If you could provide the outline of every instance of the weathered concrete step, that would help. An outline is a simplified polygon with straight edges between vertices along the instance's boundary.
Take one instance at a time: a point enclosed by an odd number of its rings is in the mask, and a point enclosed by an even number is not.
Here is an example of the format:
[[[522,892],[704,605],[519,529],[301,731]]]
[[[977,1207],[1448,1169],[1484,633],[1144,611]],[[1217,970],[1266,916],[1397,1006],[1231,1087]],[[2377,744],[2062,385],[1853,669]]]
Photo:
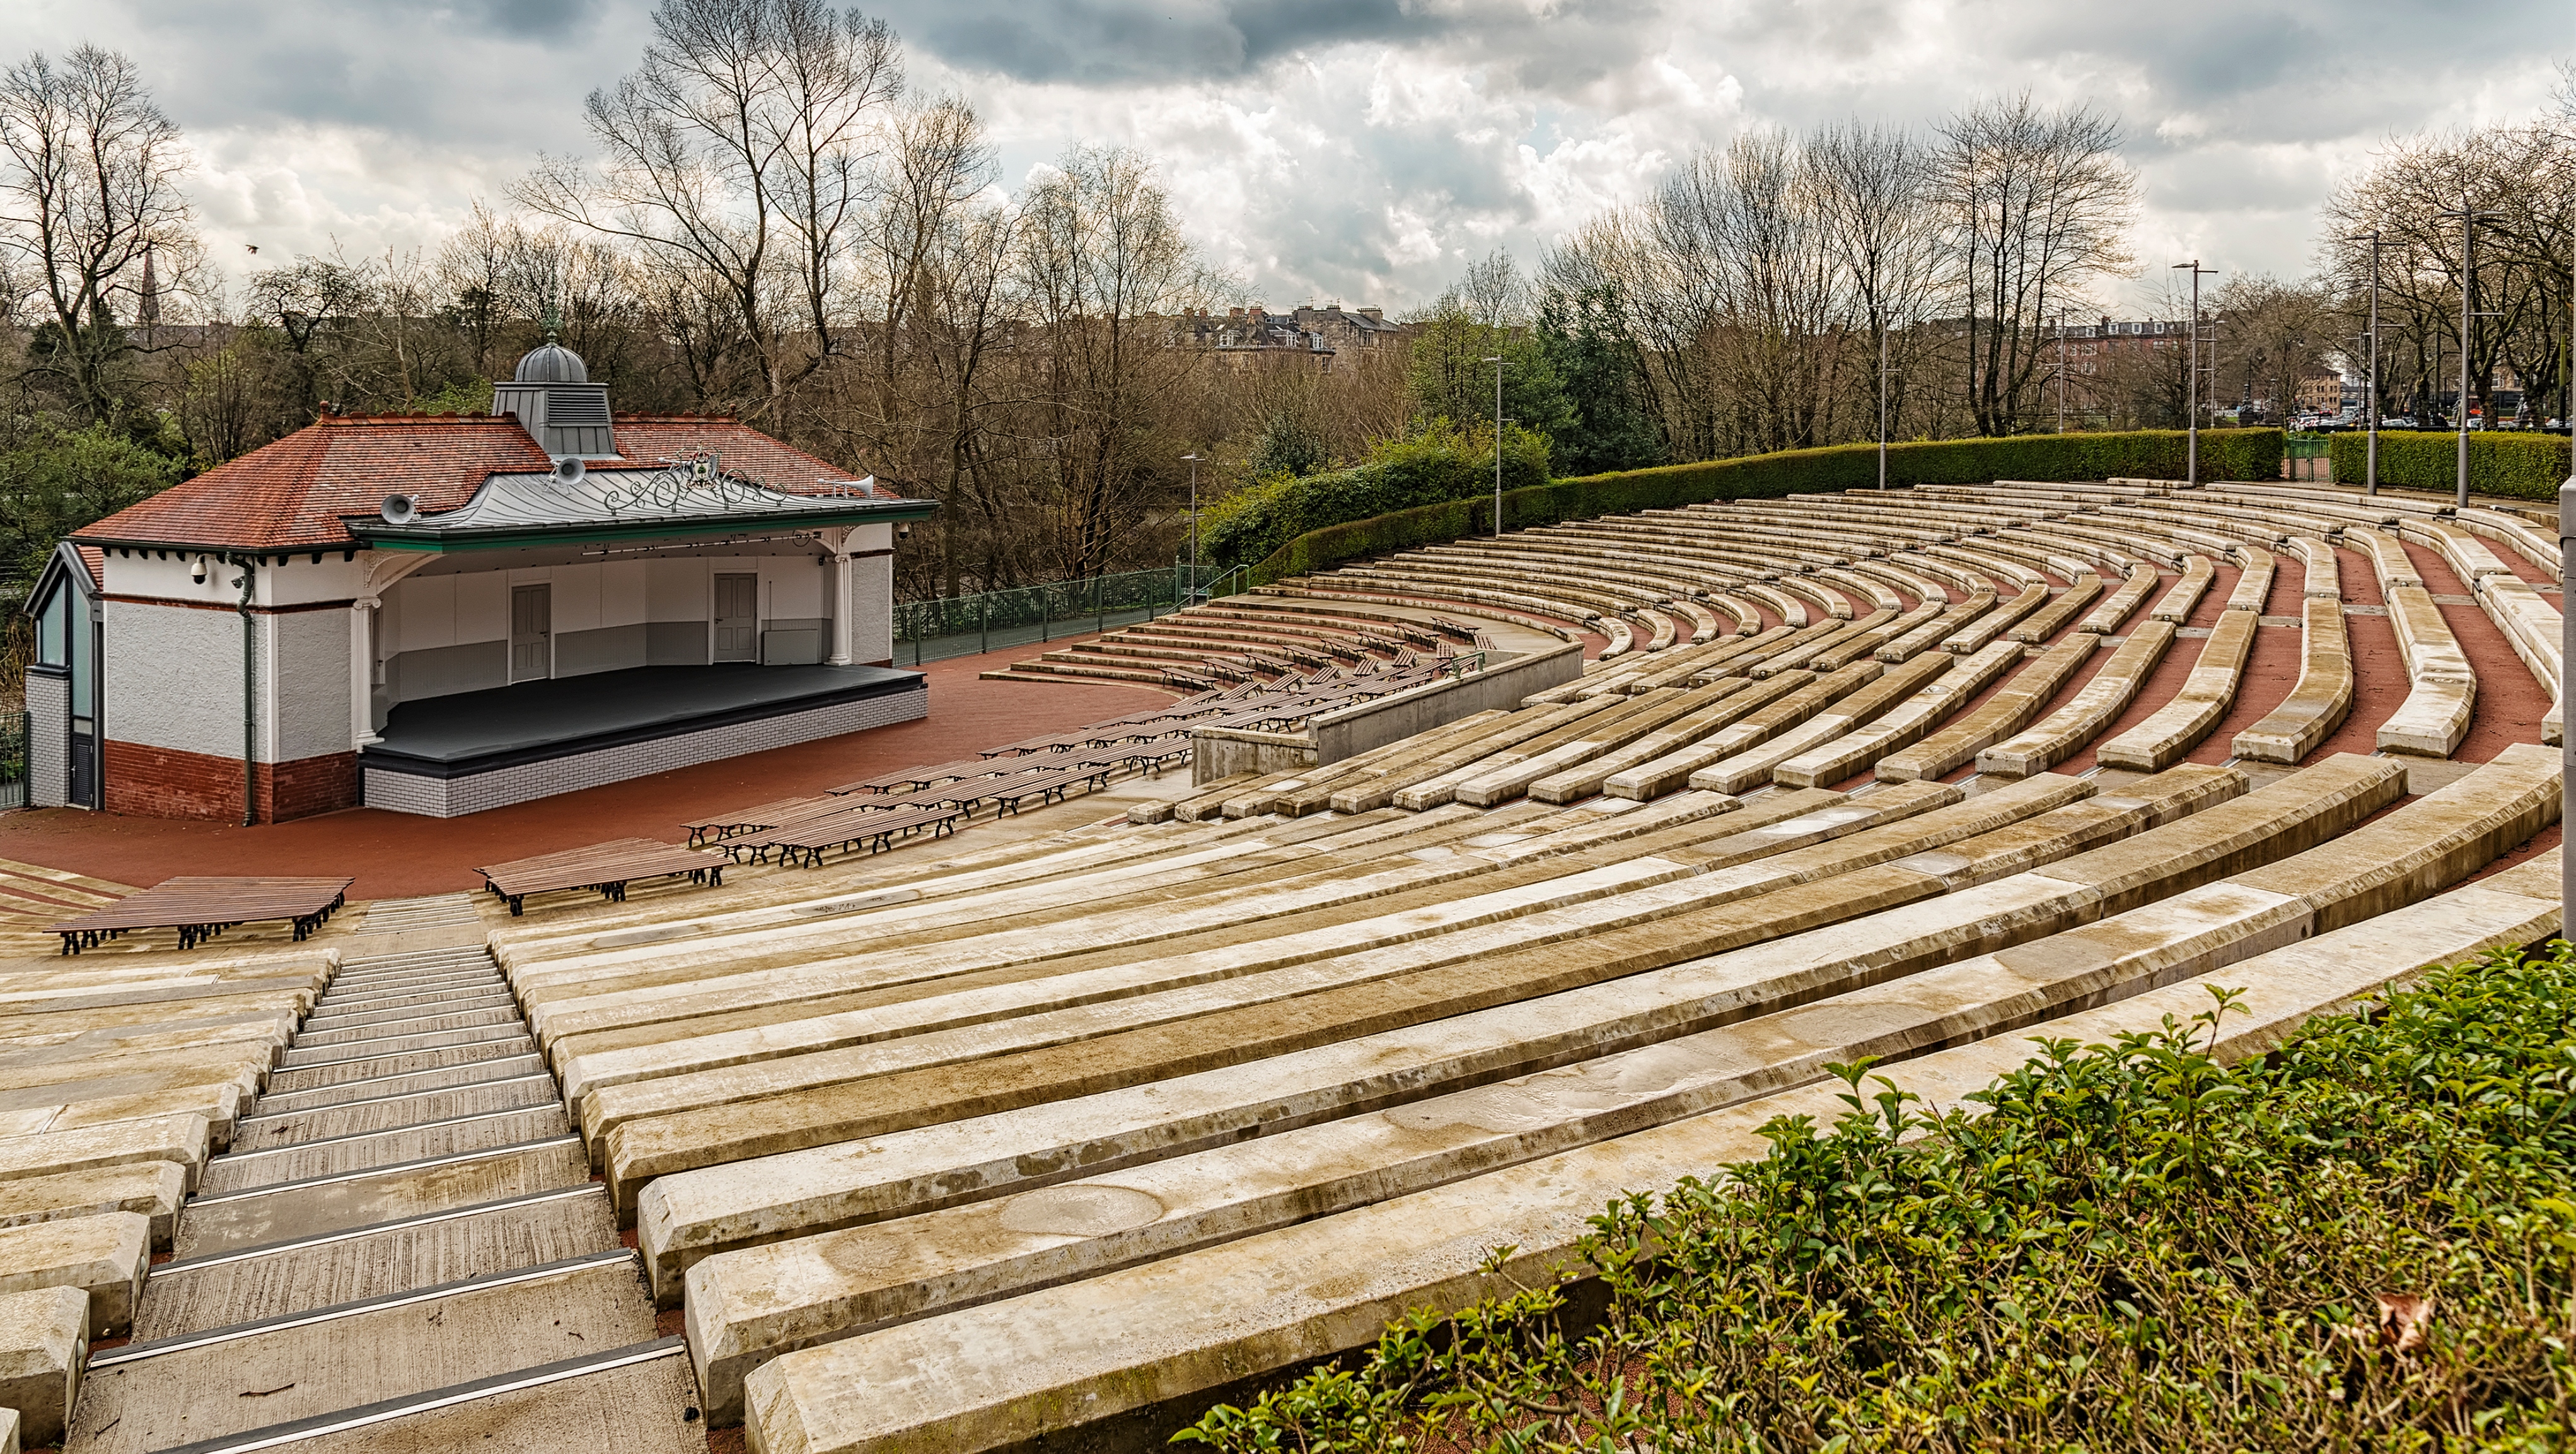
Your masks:
[[[556,1103],[552,1080],[541,1073],[492,1083],[388,1097],[308,1110],[245,1118],[236,1124],[231,1150],[236,1154],[285,1145],[449,1120],[459,1117]]]
[[[518,1023],[518,1006],[503,1001],[483,1008],[455,1008],[451,1011],[376,1011],[358,1016],[334,1016],[325,1027],[308,1020],[296,1035],[296,1049],[316,1049],[327,1044],[355,1044],[391,1034],[422,1034]]]
[[[2174,894],[2331,836],[2396,798],[2403,773],[2385,760],[2340,756],[2267,788],[2073,857],[2018,828],[1674,920],[1432,972],[1448,1017],[1412,1015],[1398,1028],[1362,997],[1327,1022],[1316,1007],[1191,1027],[1191,1040],[1153,1035],[1101,1037],[1063,1057],[1097,1085],[1107,1070],[1140,1069],[1120,1088],[1058,1091],[1065,1067],[1017,1056],[842,1088],[827,1097],[781,1096],[738,1111],[744,1132],[777,1141],[812,1134],[808,1150],[769,1155],[753,1167],[680,1168],[729,1160],[718,1117],[684,1114],[628,1123],[607,1145],[612,1186],[623,1191],[665,1151],[653,1142],[686,1129],[688,1150],[662,1164],[678,1172],[644,1188],[638,1222],[659,1295],[673,1297],[684,1264],[757,1226],[768,1241],[790,1228],[848,1225],[1026,1187],[1029,1174],[1171,1156],[1695,1033],[1754,1013],[2024,942]],[[839,1117],[826,1133],[797,1117],[828,1100]],[[1467,993],[1500,980],[1505,993]]]
[[[271,1075],[269,1094],[307,1090],[327,1086],[529,1056],[531,1043],[523,1034],[515,1039],[443,1048],[358,1057],[330,1064],[283,1069]]]
[[[304,1420],[187,1445],[166,1454],[249,1454],[253,1450],[287,1447],[299,1454],[446,1454],[450,1451],[595,1448],[635,1454],[703,1454],[708,1445],[681,1339],[671,1337]]]
[[[515,1018],[515,1003],[505,992],[442,1005],[362,1010],[309,1016],[299,1031],[298,1044],[318,1043],[319,1037],[386,1025],[406,1026],[413,1023],[467,1015],[487,1015],[496,1012]]]
[[[398,1097],[543,1074],[539,1056],[532,1053],[501,1059],[323,1083],[299,1090],[272,1083],[253,1108],[256,1119],[331,1106]]]
[[[323,1008],[334,1014],[351,1013],[368,1010],[386,1010],[420,1006],[443,1007],[466,1000],[482,1000],[501,990],[500,982],[478,979],[473,985],[454,991],[408,991],[375,996],[360,996],[329,1001]]]
[[[554,1264],[138,1344],[94,1356],[66,1448],[85,1454],[143,1454],[431,1391],[653,1339],[651,1312],[636,1288],[634,1256],[618,1249]]]
[[[453,1029],[380,1034],[358,1039],[332,1041],[308,1047],[300,1043],[284,1052],[280,1068],[293,1070],[340,1064],[363,1058],[375,1058],[398,1053],[494,1043],[529,1038],[525,1026],[515,1018],[499,1023]]]
[[[979,1308],[901,1324],[776,1360],[751,1377],[752,1446],[773,1454],[906,1450],[921,1454],[962,1454],[1043,1439],[1049,1447],[1092,1448],[1098,1419],[1133,1415],[1154,1402],[1204,1399],[1226,1381],[1280,1371],[1370,1340],[1402,1309],[1446,1310],[1556,1276],[1604,1201],[1765,1154],[1760,1128],[1790,1114],[1830,1125],[1845,1087],[1830,1080],[1555,1157]],[[2241,962],[2206,981],[2249,991],[2217,1028],[2208,1052],[2224,1062],[2273,1049],[2303,1018],[2357,1003],[2427,962],[2445,962],[2489,939],[2477,932],[2379,934],[2369,924]],[[2008,1034],[1882,1069],[1898,1088],[1932,1105],[1954,1105],[2034,1058],[2028,1039]],[[2049,1033],[2096,1044],[2208,1010],[2209,989],[2198,977],[2050,1024]],[[2468,899],[2505,897],[2487,882],[2458,892]],[[2530,905],[2495,920],[2533,922]]]
[[[405,985],[428,984],[464,979],[494,970],[497,966],[488,954],[478,953],[471,958],[446,963],[377,970],[344,969],[333,981],[333,989],[370,991]]]
[[[381,1167],[316,1182],[296,1182],[191,1202],[183,1212],[173,1246],[178,1258],[194,1258],[589,1183],[589,1169],[576,1141],[568,1138],[467,1153],[410,1165]]]
[[[329,988],[328,997],[342,1000],[441,990],[481,983],[497,976],[497,966],[487,960],[479,964],[423,973],[354,977],[344,974],[335,979]]]
[[[373,1131],[219,1157],[209,1162],[201,1182],[201,1196],[208,1196],[535,1141],[569,1132],[570,1126],[561,1107],[552,1104],[471,1114],[439,1122]]]
[[[150,1271],[136,1324],[136,1338],[150,1340],[460,1281],[478,1274],[544,1264],[616,1247],[618,1234],[602,1186],[581,1185],[436,1212],[396,1221],[161,1264]]]

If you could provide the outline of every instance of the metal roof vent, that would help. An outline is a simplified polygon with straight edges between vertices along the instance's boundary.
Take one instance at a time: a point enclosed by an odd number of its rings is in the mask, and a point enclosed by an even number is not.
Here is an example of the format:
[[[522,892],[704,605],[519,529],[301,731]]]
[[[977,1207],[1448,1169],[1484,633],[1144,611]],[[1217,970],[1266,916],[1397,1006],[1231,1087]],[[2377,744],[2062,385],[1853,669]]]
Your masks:
[[[521,357],[512,380],[495,385],[492,413],[514,417],[550,458],[618,459],[612,415],[605,386],[588,382],[586,365],[578,355],[557,343],[550,318],[544,343]]]

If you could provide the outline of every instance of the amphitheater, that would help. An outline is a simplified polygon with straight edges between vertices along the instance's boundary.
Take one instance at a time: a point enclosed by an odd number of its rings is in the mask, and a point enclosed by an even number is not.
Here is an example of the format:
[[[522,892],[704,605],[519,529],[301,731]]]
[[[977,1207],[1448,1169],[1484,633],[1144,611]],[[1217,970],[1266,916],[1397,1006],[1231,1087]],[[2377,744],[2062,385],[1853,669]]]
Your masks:
[[[1938,488],[1708,504],[1463,540],[1260,588],[998,670],[1169,687],[1171,705],[978,759],[1053,783],[1015,816],[980,786],[957,833],[792,838],[794,824],[869,807],[770,805],[691,828],[739,861],[721,886],[531,896],[521,917],[481,894],[354,905],[307,941],[248,927],[187,952],[141,934],[58,960],[43,925],[128,887],[20,865],[1,875],[7,1029],[0,1055],[0,1390],[20,1444],[96,1452],[562,1447],[857,1452],[1150,1447],[1203,1410],[1369,1341],[1393,1317],[1551,1278],[1603,1203],[1761,1154],[1765,1121],[1838,1112],[1826,1065],[1877,1056],[1902,1085],[1949,1105],[2029,1058],[2032,1033],[2098,1040],[2206,1008],[2209,984],[2245,990],[2220,1049],[2241,1056],[2432,965],[2557,934],[2562,657],[2554,515],[2311,486],[2114,482]],[[1343,753],[1327,727],[1442,695],[1480,705]],[[972,761],[912,775],[916,789],[985,772]]]

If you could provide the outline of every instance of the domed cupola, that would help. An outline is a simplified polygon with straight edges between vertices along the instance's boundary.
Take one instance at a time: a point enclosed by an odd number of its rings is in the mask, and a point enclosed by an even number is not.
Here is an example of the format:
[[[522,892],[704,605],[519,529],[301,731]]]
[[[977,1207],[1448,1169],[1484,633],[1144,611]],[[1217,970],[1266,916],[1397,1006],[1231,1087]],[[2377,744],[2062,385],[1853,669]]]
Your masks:
[[[553,341],[550,334],[548,341],[524,355],[517,365],[513,381],[520,383],[555,384],[588,384],[586,365],[577,354]]]
[[[550,457],[576,456],[593,459],[618,457],[605,386],[588,382],[586,364],[577,354],[557,343],[550,319],[545,341],[522,357],[511,381],[494,386],[493,414],[514,416]]]

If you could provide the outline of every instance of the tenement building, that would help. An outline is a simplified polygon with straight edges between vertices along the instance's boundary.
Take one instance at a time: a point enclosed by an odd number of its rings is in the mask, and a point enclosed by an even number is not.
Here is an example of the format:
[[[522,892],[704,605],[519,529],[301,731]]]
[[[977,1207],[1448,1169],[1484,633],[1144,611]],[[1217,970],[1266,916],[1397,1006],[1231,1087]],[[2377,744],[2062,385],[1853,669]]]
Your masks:
[[[360,804],[444,817],[926,715],[924,679],[891,666],[891,553],[896,533],[934,510],[726,418],[617,415],[578,357],[550,341],[524,357],[487,416],[332,416],[84,529],[53,557],[30,600],[39,647],[28,677],[33,800],[154,816],[269,822]]]

